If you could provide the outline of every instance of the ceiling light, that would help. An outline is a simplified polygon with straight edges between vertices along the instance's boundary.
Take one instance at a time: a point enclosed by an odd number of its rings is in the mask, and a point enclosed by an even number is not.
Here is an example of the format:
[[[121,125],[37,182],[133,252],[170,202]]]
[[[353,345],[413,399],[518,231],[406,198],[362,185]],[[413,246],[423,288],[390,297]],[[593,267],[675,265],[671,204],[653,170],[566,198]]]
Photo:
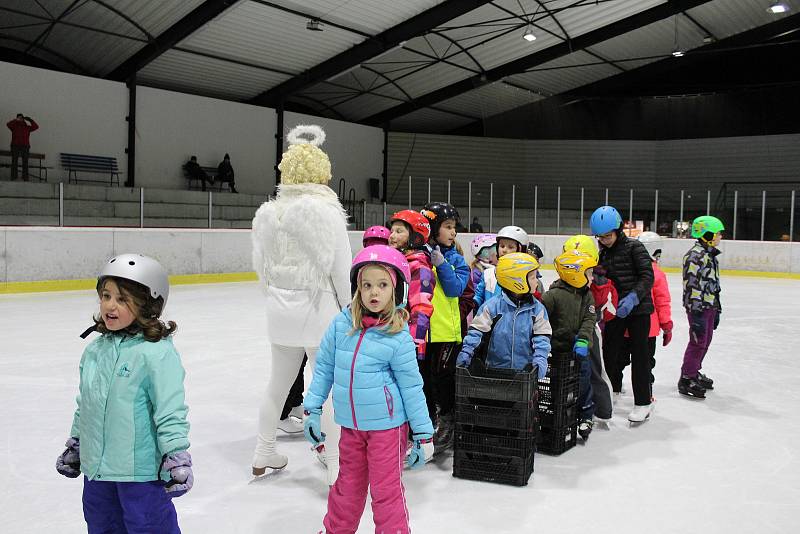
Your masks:
[[[323,31],[323,29],[319,20],[315,19],[312,19],[307,22],[306,29],[312,31]]]
[[[528,28],[523,36],[524,39],[529,42],[534,42],[532,41],[536,40],[536,36],[535,36],[532,28],[528,26]]]
[[[784,2],[779,2],[775,1],[767,10],[767,11],[773,14],[778,14],[788,12],[790,9],[788,5]]]

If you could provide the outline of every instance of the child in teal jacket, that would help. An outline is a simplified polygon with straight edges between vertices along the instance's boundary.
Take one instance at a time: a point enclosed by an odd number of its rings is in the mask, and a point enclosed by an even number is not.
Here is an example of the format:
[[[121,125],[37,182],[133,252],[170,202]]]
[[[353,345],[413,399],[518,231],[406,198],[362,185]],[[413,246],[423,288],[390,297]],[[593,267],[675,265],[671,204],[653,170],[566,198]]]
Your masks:
[[[83,505],[85,518],[90,532],[140,532],[179,533],[175,508],[170,499],[188,492],[194,483],[188,437],[187,407],[184,401],[183,380],[185,373],[170,337],[177,327],[173,321],[166,324],[159,320],[168,296],[169,286],[167,273],[156,260],[137,254],[124,254],[109,260],[98,278],[97,289],[100,300],[100,309],[92,329],[103,334],[86,348],[80,362],[80,385],[70,438],[56,464],[58,472],[72,479],[84,473]]]

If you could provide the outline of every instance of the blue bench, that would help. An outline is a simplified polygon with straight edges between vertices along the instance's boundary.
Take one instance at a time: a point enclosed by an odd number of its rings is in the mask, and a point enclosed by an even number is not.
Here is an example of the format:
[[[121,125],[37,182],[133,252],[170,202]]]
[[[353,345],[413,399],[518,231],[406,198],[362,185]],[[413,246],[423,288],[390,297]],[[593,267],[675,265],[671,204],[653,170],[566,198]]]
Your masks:
[[[86,155],[66,153],[60,153],[60,159],[61,165],[68,173],[68,183],[83,181],[106,182],[110,185],[119,185],[119,177],[121,173],[119,170],[116,158],[112,157]],[[91,179],[83,177],[79,177],[79,173],[90,173],[107,175],[107,178],[99,179]]]

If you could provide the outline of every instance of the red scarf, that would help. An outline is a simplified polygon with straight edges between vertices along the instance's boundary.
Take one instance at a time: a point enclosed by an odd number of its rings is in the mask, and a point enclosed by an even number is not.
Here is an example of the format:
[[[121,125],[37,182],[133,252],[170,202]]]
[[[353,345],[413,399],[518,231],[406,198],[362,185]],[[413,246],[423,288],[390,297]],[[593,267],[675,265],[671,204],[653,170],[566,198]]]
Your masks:
[[[382,321],[380,317],[373,316],[369,315],[362,315],[362,325],[364,329],[385,324],[385,321]]]

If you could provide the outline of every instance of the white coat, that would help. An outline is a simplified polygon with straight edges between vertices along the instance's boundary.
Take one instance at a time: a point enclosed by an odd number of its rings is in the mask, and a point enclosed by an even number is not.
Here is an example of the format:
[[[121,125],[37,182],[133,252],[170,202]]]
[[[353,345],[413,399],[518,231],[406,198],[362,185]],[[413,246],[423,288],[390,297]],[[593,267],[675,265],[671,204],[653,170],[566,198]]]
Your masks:
[[[327,185],[313,184],[280,185],[276,199],[266,202],[257,210],[252,227],[253,253],[253,266],[265,290],[267,303],[268,336],[271,343],[292,347],[317,347],[333,317],[351,302],[349,274],[352,256],[347,230],[346,214],[334,192]]]

